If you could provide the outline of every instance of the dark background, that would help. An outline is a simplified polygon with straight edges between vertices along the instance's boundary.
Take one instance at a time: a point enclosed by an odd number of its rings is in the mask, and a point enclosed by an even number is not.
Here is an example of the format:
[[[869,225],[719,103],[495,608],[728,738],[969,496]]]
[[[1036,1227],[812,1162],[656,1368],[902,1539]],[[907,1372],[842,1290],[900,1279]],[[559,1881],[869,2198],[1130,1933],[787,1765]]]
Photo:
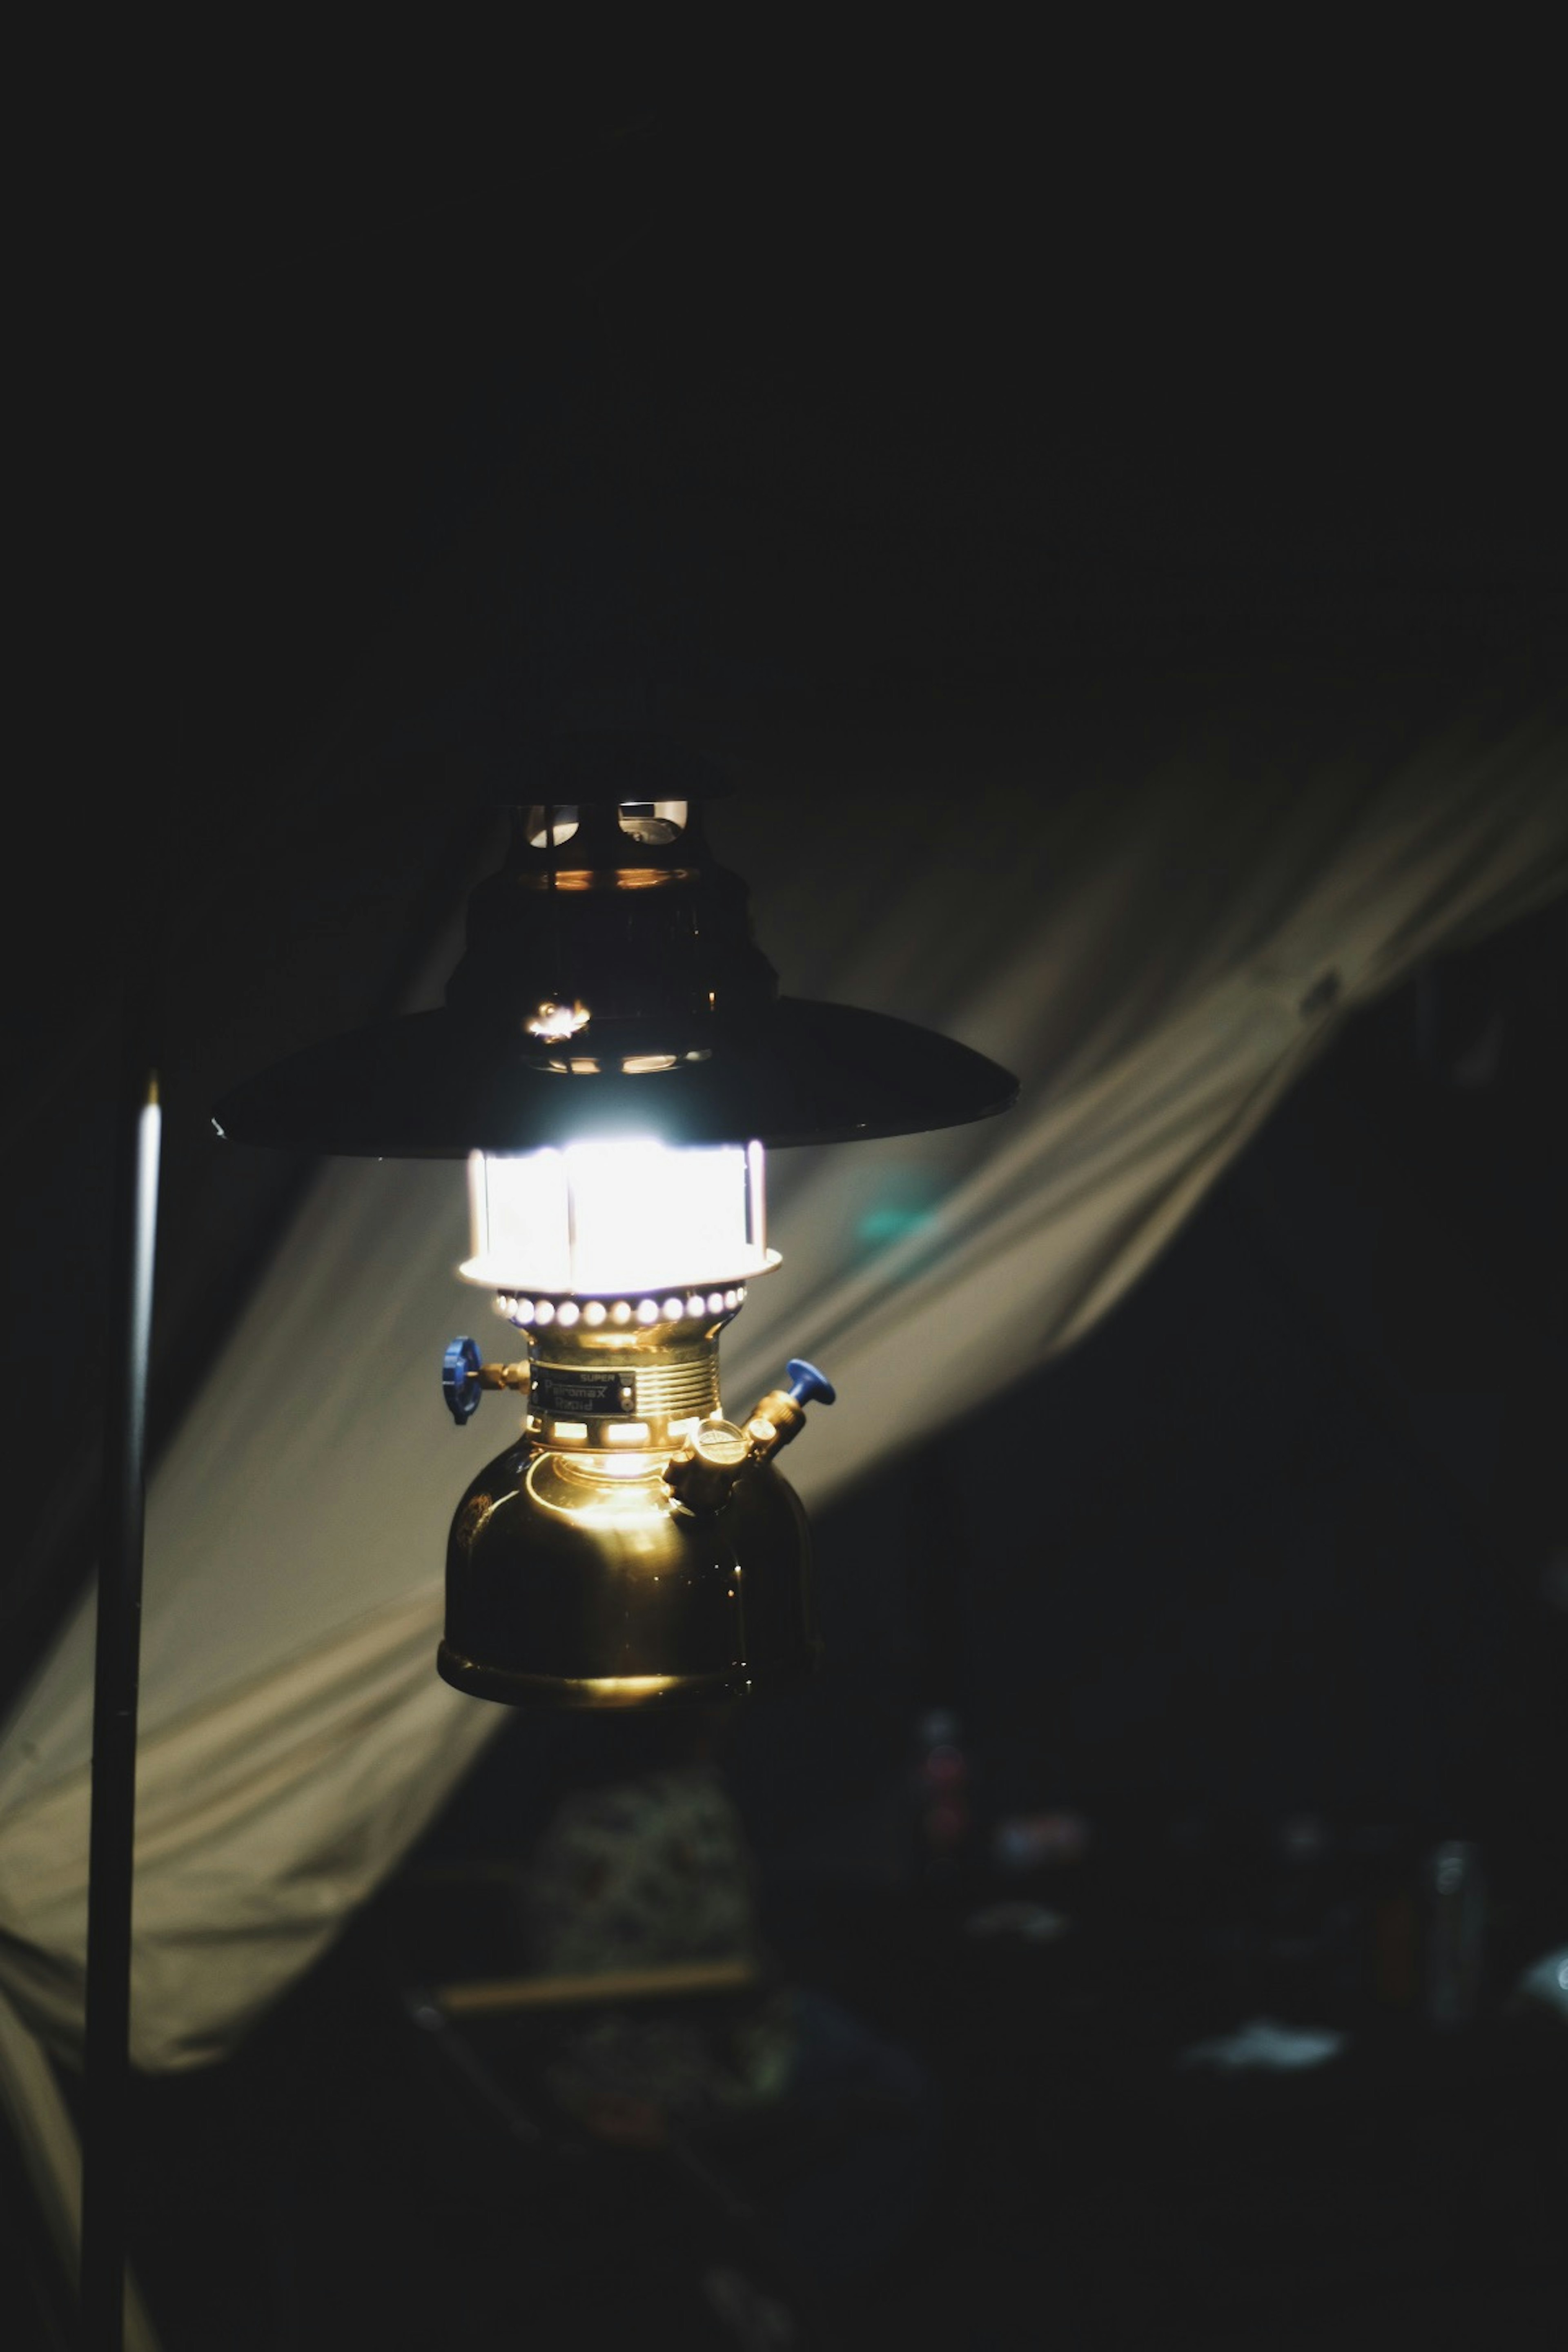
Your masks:
[[[1210,710],[1273,702],[1281,744],[1321,698],[1411,734],[1501,678],[1523,712],[1562,692],[1562,389],[1528,138],[1489,153],[1405,85],[1332,115],[1110,105],[1075,69],[1004,102],[993,82],[915,104],[788,83],[729,105],[532,107],[519,132],[441,157],[390,124],[379,139],[144,141],[58,216],[24,371],[32,688],[43,706],[19,779],[6,915],[6,1421],[16,1543],[4,1598],[6,1676],[19,1683],[89,1563],[116,1021],[150,935],[163,950],[169,1130],[154,1426],[191,1394],[307,1171],[272,1161],[215,1178],[205,1108],[237,1076],[395,1000],[460,889],[517,742],[584,705],[828,724],[862,747],[921,713],[1005,708],[1020,730],[1175,677]],[[1100,1937],[1101,2048],[1171,1980],[1170,2031],[1334,2000],[1321,1971],[1282,1987],[1265,1948],[1281,1824],[1305,1816],[1401,1885],[1440,1836],[1479,1840],[1494,1885],[1488,2000],[1564,1925],[1561,1437],[1568,1402],[1560,1121],[1567,945],[1561,906],[1428,972],[1353,1024],[1137,1292],[1088,1342],[987,1417],[984,1443],[1038,1447],[1045,1508],[973,1517],[936,1456],[922,1486],[895,1464],[820,1528],[830,1673],[817,1692],[743,1728],[731,1755],[782,1950],[975,2084],[998,2061],[963,2037],[994,1996],[956,1979],[906,1803],[914,1719],[933,1703],[958,1710],[977,1790],[968,1895],[985,1892],[984,1832],[1006,1811],[1081,1807],[1100,1857],[1076,1900]],[[331,1972],[227,2084],[148,2086],[165,2188],[145,2257],[176,2305],[188,2162],[270,2111],[257,2086],[279,2052],[344,2047]],[[1026,2128],[1057,2076],[968,2109],[995,2210],[1046,2162]],[[955,2222],[952,2273],[990,2310],[1042,2226],[1028,2202],[1011,2235]],[[441,1832],[451,1852],[491,1841],[523,1775],[521,1731]],[[290,2242],[237,2187],[210,2226],[241,2269]],[[901,1888],[925,1922],[922,2008],[867,1888]],[[1307,2256],[1241,2295],[1258,2330],[1300,2302]],[[1181,1966],[1139,1972],[1183,1886],[1198,1920]],[[1504,2229],[1477,2309],[1531,2271]],[[1354,2271],[1345,2297],[1442,2273],[1430,2246],[1408,2272]],[[1212,2278],[1186,2287],[1198,2326],[1241,2326]],[[1106,2188],[1108,2266],[1131,2222]],[[1135,2310],[1084,2340],[1142,2341]]]

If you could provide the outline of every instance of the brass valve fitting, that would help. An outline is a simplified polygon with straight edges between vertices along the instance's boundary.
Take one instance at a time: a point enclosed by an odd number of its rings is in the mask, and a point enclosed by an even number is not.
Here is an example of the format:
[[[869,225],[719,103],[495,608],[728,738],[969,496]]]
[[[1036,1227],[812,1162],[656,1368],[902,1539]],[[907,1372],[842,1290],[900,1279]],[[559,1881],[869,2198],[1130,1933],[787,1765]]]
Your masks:
[[[752,1458],[746,1436],[732,1425],[722,1421],[704,1423],[694,1432],[687,1446],[670,1459],[663,1474],[666,1486],[684,1507],[697,1513],[712,1513],[721,1508]]]
[[[767,1460],[795,1438],[805,1423],[805,1407],[785,1390],[776,1389],[768,1392],[754,1408],[745,1425],[745,1433],[750,1442],[750,1458],[758,1461]]]
[[[794,1439],[805,1423],[806,1404],[811,1402],[834,1402],[835,1389],[816,1368],[796,1359],[787,1366],[793,1386],[767,1391],[748,1419],[743,1431],[721,1421],[709,1422],[697,1430],[688,1446],[669,1460],[663,1481],[685,1508],[710,1513],[721,1509],[742,1475],[764,1463]]]

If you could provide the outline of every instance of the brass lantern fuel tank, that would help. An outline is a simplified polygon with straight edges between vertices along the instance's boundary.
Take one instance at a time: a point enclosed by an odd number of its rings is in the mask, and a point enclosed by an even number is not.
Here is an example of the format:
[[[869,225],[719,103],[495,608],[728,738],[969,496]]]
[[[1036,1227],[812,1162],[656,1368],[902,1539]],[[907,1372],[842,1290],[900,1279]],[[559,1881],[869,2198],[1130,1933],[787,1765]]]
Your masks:
[[[446,1634],[437,1657],[446,1680],[476,1696],[530,1705],[611,1707],[740,1696],[808,1673],[817,1654],[810,1587],[810,1539],[805,1513],[789,1484],[766,1462],[752,1468],[717,1512],[689,1511],[672,1495],[657,1457],[616,1463],[612,1476],[595,1460],[524,1440],[487,1464],[465,1493],[453,1521],[447,1553]]]
[[[447,1561],[447,1627],[437,1663],[445,1679],[474,1696],[554,1707],[621,1707],[741,1696],[808,1673],[817,1659],[806,1515],[771,1458],[802,1426],[808,1402],[833,1402],[833,1389],[811,1365],[791,1362],[791,1387],[769,1392],[742,1429],[719,1412],[718,1334],[744,1297],[743,1285],[658,1302],[602,1301],[594,1323],[584,1321],[583,1301],[503,1297],[497,1304],[534,1324],[531,1362],[513,1367],[479,1367],[472,1342],[453,1343],[444,1385],[456,1417],[467,1418],[484,1386],[526,1390],[528,1409],[520,1440],[486,1465],[461,1497],[451,1526]],[[679,1310],[647,1318],[647,1304]]]

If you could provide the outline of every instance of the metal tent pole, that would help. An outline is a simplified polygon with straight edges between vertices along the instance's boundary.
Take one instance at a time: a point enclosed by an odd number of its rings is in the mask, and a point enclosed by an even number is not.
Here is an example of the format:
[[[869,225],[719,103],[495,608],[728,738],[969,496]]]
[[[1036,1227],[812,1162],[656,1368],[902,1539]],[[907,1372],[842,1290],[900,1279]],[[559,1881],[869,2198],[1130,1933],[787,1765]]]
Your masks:
[[[119,1118],[111,1292],[114,1322],[107,1397],[96,1640],[89,1848],[82,2156],[80,2308],[82,2352],[122,2352],[130,2139],[129,2042],[136,1747],[142,1569],[146,1417],[161,1132],[158,1079],[149,1054],[151,1021],[133,1013],[127,1026],[126,1089]]]

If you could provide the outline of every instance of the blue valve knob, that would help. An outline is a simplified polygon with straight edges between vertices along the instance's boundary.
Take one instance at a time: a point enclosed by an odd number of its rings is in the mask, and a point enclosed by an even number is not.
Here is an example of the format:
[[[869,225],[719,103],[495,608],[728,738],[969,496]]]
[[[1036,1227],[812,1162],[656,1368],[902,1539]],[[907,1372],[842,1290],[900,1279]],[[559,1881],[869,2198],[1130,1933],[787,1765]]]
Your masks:
[[[805,1360],[790,1360],[785,1367],[790,1384],[788,1393],[802,1407],[816,1401],[830,1406],[836,1402],[836,1389],[821,1371]]]
[[[442,1373],[442,1394],[457,1425],[463,1426],[479,1408],[482,1392],[479,1376],[482,1360],[479,1346],[471,1337],[461,1337],[450,1342],[444,1352]]]

